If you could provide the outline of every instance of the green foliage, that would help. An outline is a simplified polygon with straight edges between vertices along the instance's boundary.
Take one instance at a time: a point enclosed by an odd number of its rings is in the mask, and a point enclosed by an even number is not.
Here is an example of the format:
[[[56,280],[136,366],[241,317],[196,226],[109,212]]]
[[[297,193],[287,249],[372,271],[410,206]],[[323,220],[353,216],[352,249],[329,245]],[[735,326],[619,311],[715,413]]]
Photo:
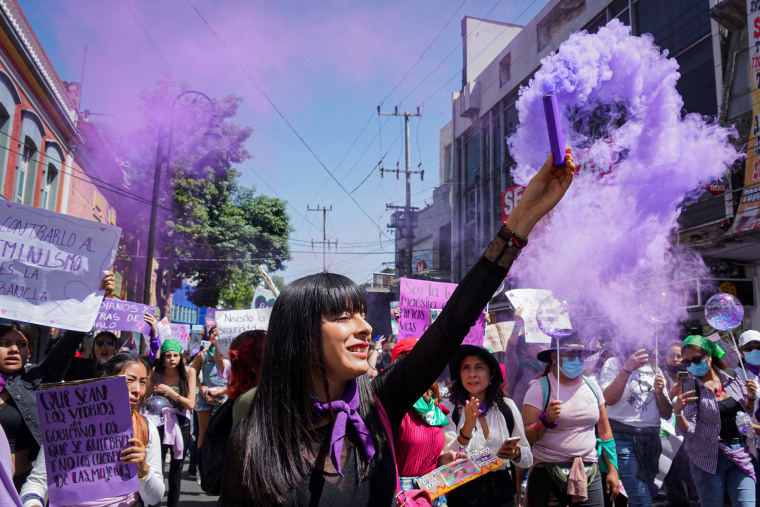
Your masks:
[[[254,129],[238,125],[233,121],[242,100],[233,94],[213,101],[213,108],[201,95],[189,93],[179,100],[174,100],[184,91],[171,77],[163,76],[153,90],[143,92],[145,125],[137,131],[112,141],[128,163],[130,191],[146,196],[152,196],[154,170],[160,166],[161,178],[155,248],[159,269],[157,280],[159,306],[163,308],[169,296],[185,280],[198,287],[187,296],[198,306],[216,306],[221,296],[236,307],[248,298],[246,308],[250,306],[254,285],[259,282],[257,264],[265,264],[270,272],[282,268],[284,261],[290,258],[287,242],[291,228],[284,201],[256,193],[254,188],[243,187],[238,182],[239,174],[232,165],[251,158],[244,145]],[[139,240],[143,252],[147,241],[150,206],[136,206],[124,234]],[[217,136],[208,135],[216,130]]]

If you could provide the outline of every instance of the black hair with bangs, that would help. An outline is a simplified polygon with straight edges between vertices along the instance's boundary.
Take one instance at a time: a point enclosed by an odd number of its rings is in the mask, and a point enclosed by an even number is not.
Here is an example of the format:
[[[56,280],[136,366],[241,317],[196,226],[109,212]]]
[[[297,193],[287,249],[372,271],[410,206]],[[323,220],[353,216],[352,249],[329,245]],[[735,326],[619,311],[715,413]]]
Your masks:
[[[358,286],[347,277],[331,273],[320,273],[296,280],[286,287],[276,300],[271,313],[260,381],[247,418],[241,422],[231,439],[226,470],[235,470],[235,481],[245,488],[256,506],[282,503],[285,498],[314,467],[315,458],[324,442],[312,430],[313,411],[310,396],[314,390],[313,379],[322,383],[325,392],[329,393],[325,359],[322,344],[322,320],[344,312],[365,314],[367,309],[366,299]],[[377,411],[375,398],[367,374],[357,378],[360,400],[359,412],[373,436],[376,454],[369,463],[358,446],[357,474],[361,480],[370,475],[374,467],[382,458],[382,450],[389,440]]]

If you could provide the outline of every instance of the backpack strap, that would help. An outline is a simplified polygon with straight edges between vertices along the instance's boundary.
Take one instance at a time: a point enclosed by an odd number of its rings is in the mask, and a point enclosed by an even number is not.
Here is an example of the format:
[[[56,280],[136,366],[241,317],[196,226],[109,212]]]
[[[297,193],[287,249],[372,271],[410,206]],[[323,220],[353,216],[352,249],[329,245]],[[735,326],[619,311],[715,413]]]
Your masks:
[[[398,496],[401,492],[400,478],[399,475],[397,465],[395,449],[395,443],[392,430],[388,416],[381,402],[377,396],[375,396],[375,402],[378,412],[380,418],[389,440],[396,474],[396,489],[395,496]]]
[[[604,401],[600,394],[597,390],[594,383],[591,378],[584,375],[581,375],[583,379],[592,391],[594,394],[597,400],[597,405],[599,405],[601,401]]]
[[[497,406],[505,420],[510,436],[514,436],[512,435],[514,428],[515,423],[514,420],[514,414],[510,408],[503,399],[499,399]]]
[[[550,385],[549,380],[547,374],[540,377],[541,388],[542,390],[543,407],[542,412],[545,412],[548,406],[550,393]]]

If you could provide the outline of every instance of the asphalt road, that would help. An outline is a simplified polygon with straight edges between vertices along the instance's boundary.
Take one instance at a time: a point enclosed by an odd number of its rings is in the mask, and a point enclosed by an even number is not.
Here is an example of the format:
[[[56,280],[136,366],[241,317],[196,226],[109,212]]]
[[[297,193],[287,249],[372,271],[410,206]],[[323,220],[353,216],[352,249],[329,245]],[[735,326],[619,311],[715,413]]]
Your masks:
[[[188,461],[186,458],[183,472],[180,499],[180,505],[183,507],[210,507],[216,505],[218,496],[210,496],[204,493],[197,481],[189,478],[187,473]],[[166,506],[166,493],[160,505]],[[169,467],[166,463],[164,470],[166,476]]]

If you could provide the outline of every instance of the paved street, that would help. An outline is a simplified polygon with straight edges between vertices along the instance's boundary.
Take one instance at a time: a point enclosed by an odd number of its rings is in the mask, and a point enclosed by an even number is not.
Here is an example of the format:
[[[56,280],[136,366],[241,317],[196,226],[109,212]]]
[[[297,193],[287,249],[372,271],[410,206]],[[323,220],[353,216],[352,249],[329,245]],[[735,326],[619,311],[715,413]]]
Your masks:
[[[216,505],[218,496],[210,496],[203,492],[198,482],[189,478],[187,472],[188,463],[186,459],[183,473],[180,500],[181,507],[210,507]],[[166,495],[160,505],[166,506]],[[168,463],[165,467],[165,475],[168,471]]]

